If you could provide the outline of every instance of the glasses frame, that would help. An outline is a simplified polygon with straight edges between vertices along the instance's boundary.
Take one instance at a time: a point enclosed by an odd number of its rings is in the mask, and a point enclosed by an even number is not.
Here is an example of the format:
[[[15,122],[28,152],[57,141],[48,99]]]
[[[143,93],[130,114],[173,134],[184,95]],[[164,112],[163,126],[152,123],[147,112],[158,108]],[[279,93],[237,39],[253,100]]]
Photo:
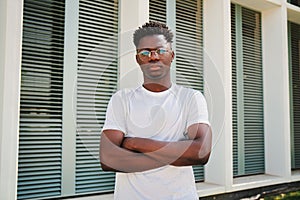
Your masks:
[[[145,49],[137,50],[137,57],[138,55],[140,59],[143,60],[148,60],[150,57],[151,59],[152,53],[154,53],[160,58],[161,58],[169,52],[170,52],[170,49],[164,48],[156,48],[158,49],[151,50]],[[148,55],[144,55],[141,53],[146,53],[146,52],[150,53]],[[163,50],[163,53],[159,52],[162,50]]]

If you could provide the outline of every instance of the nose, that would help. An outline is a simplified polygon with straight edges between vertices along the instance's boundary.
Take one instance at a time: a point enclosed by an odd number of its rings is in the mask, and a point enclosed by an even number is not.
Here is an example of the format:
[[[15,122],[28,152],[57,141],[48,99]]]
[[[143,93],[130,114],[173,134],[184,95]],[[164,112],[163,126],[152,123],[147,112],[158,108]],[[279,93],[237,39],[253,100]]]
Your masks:
[[[159,58],[159,56],[157,52],[155,51],[151,51],[150,53],[149,60],[158,60]]]

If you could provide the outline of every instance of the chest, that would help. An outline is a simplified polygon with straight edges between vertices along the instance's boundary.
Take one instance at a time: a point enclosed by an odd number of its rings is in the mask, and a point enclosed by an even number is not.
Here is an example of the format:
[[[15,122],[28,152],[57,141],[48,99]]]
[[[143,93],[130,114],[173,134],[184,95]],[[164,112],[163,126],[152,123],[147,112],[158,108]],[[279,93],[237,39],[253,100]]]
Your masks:
[[[145,98],[145,96],[135,96],[129,100],[127,120],[127,125],[128,131],[131,136],[139,137],[156,138],[163,138],[170,137],[171,134],[175,135],[177,134],[181,135],[184,131],[186,123],[185,111],[185,107],[182,102],[178,100],[179,99],[172,95],[166,95],[166,96],[151,98]]]

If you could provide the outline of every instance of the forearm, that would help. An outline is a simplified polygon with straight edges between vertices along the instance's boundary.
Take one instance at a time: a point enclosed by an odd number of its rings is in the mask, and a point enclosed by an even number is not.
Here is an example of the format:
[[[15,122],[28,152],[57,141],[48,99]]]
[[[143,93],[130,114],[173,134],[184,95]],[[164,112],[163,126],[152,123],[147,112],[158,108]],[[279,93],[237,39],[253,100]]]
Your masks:
[[[105,137],[101,138],[101,143],[100,158],[102,169],[106,171],[129,172],[139,172],[148,170],[160,167],[165,165],[165,163],[158,160],[152,158],[142,153],[139,153],[128,150],[120,147],[114,144]]]
[[[183,166],[200,164],[204,164],[207,162],[207,158],[208,152],[203,148],[203,144],[199,141],[195,140],[190,140],[174,142],[168,142],[142,138],[126,138],[123,145],[127,148],[134,151],[141,152],[150,157],[160,162],[164,162],[172,165],[179,166]]]

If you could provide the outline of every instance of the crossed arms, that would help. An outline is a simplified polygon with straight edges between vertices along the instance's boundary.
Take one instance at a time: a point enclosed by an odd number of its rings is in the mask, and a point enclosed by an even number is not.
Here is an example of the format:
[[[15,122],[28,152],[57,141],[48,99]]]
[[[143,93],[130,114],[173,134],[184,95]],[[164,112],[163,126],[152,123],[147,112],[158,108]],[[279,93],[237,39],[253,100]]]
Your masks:
[[[199,165],[199,164],[203,165],[207,163],[210,155],[212,142],[212,132],[209,125],[201,123],[191,125],[188,129],[188,139],[183,141],[169,142],[137,137],[129,138],[124,137],[124,133],[118,130],[104,130],[101,135],[100,148],[100,160],[102,169],[105,171],[134,172],[139,172],[160,167],[167,165],[180,166]]]

